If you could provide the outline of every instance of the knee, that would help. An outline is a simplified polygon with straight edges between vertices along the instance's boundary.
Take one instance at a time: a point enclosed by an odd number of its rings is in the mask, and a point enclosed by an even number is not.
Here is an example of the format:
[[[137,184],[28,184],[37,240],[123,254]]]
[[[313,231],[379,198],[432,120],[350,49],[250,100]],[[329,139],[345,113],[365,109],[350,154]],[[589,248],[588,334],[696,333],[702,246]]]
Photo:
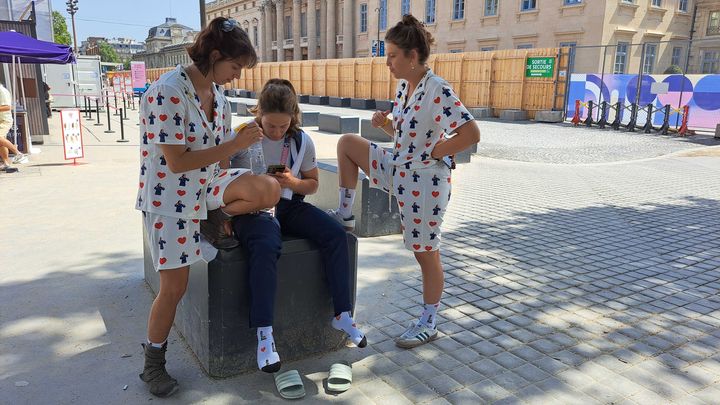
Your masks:
[[[354,141],[357,137],[357,135],[353,134],[343,134],[339,139],[337,145],[337,149],[338,155],[343,154],[350,148]]]
[[[261,196],[261,201],[262,205],[268,207],[275,206],[278,202],[280,198],[281,192],[281,188],[277,180],[269,176],[259,176],[260,182],[261,182],[260,187],[262,191]]]
[[[173,283],[169,284],[162,285],[160,290],[158,296],[173,301],[171,302],[179,303],[186,291],[187,284]]]

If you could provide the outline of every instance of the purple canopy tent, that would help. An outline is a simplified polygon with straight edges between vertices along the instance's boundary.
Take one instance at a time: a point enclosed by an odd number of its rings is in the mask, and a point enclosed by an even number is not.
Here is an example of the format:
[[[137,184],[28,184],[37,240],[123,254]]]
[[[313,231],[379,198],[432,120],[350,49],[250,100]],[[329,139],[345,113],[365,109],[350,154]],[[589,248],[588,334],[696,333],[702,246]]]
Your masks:
[[[24,63],[33,64],[60,64],[75,63],[75,58],[71,47],[50,42],[35,39],[14,31],[8,31],[4,32],[0,32],[0,63],[12,63],[11,92],[14,98],[17,91],[16,86],[16,64]],[[15,104],[13,104],[13,143],[17,145],[17,112]],[[28,105],[25,99],[25,92],[22,74],[22,69],[18,69],[20,73],[20,78],[21,92],[24,106]],[[30,151],[30,143],[26,142],[27,151]]]

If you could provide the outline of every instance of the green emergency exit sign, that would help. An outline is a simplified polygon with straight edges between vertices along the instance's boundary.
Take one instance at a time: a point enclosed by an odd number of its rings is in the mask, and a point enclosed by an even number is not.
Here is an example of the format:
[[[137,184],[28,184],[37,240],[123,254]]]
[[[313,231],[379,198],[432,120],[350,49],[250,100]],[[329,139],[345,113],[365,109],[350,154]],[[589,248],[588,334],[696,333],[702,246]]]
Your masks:
[[[526,64],[526,70],[525,77],[542,78],[552,78],[554,70],[555,58],[553,57],[528,57]]]

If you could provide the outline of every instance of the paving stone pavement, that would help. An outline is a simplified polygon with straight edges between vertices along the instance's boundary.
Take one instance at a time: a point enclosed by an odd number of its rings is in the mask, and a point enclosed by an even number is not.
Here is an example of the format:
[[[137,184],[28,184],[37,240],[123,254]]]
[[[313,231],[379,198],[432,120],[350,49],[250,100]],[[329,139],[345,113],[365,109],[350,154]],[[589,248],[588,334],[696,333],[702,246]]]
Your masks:
[[[482,122],[481,152],[497,147],[505,161],[478,156],[455,171],[453,196],[444,226],[443,245],[446,287],[439,319],[440,338],[430,344],[408,351],[395,347],[393,340],[420,313],[421,273],[397,236],[360,239],[357,317],[371,341],[366,350],[344,350],[283,365],[283,369],[300,369],[308,394],[305,403],[382,404],[720,404],[720,166],[720,158],[677,156],[609,163],[617,160],[636,159],[702,146],[708,140],[627,135],[549,125],[526,125]],[[89,137],[88,166],[60,167],[60,148],[48,144],[18,178],[0,174],[0,185],[25,199],[1,200],[19,216],[3,220],[28,232],[0,234],[0,257],[16,257],[0,267],[0,401],[0,403],[155,403],[138,380],[137,338],[143,335],[151,296],[142,280],[142,256],[137,213],[131,209],[137,170],[137,146],[116,146],[116,137]],[[217,381],[206,376],[181,339],[173,331],[169,365],[183,389],[167,403],[281,403],[267,375],[257,372]],[[340,359],[353,362],[353,389],[336,397],[322,391],[329,364]],[[26,201],[47,201],[55,210],[36,210]],[[322,135],[319,150],[333,151],[330,135]],[[13,384],[22,379],[30,383],[22,388]],[[553,149],[567,139],[567,147]]]
[[[444,227],[444,263],[446,271],[446,288],[439,319],[442,337],[426,346],[410,351],[395,350],[391,340],[406,322],[418,315],[421,284],[419,274],[402,277],[385,316],[372,320],[374,348],[391,361],[371,357],[359,361],[375,372],[377,384],[366,385],[368,396],[390,384],[413,403],[641,403],[720,403],[720,185],[717,181],[720,165],[717,158],[667,158],[638,162],[589,166],[560,166],[479,159],[455,173],[452,204]]]

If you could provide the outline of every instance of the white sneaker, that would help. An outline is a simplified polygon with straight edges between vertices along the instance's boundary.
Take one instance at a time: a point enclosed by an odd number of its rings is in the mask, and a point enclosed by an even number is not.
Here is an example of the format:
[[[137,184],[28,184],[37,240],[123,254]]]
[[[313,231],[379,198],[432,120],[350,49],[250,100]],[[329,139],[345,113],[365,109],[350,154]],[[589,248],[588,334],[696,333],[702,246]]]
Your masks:
[[[22,164],[27,163],[29,162],[29,158],[27,154],[20,153],[16,155],[11,160],[13,164]]]
[[[348,218],[344,218],[337,210],[330,209],[326,211],[328,215],[335,219],[339,223],[348,231],[352,231],[355,226],[355,219],[352,215]]]
[[[395,340],[396,346],[403,348],[413,348],[429,342],[437,338],[438,334],[438,330],[435,328],[430,328],[423,324],[412,322],[403,334]]]

